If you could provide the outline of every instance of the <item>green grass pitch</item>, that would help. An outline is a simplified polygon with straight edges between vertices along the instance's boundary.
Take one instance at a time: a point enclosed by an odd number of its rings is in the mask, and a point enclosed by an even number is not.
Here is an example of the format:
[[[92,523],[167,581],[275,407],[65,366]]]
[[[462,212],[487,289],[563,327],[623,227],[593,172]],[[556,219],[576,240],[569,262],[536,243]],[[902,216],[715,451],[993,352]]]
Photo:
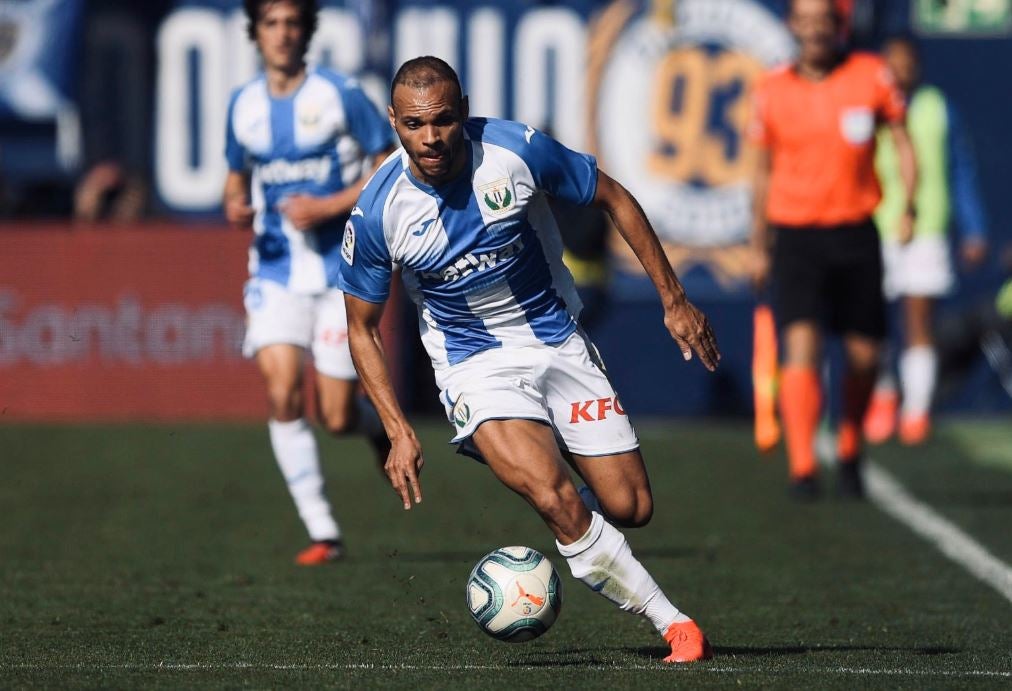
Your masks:
[[[627,533],[634,550],[675,602],[706,629],[718,655],[711,661],[674,669],[660,663],[664,643],[645,622],[618,611],[570,577],[544,526],[522,501],[500,486],[483,466],[450,453],[445,423],[419,427],[427,455],[422,506],[405,513],[358,440],[322,442],[330,495],[346,534],[350,556],[342,563],[315,569],[296,568],[291,557],[307,542],[270,453],[263,426],[0,426],[0,687],[148,688],[251,687],[568,688],[996,688],[1012,686],[1012,604],[875,506],[828,499],[808,507],[786,500],[783,457],[757,458],[745,423],[680,423],[640,426],[657,505],[652,525]],[[921,451],[886,445],[871,454],[914,494],[1007,563],[1012,558],[1012,420],[944,423],[933,443]],[[564,576],[565,600],[559,620],[549,634],[531,643],[509,646],[486,637],[472,624],[464,603],[464,582],[474,561],[494,547],[523,543],[543,550]]]

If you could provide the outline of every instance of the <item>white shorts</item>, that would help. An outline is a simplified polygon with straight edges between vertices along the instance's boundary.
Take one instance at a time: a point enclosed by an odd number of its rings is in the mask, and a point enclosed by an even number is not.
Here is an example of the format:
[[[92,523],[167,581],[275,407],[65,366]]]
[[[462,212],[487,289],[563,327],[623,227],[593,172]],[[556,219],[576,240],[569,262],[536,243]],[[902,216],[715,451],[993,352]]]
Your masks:
[[[628,452],[639,447],[638,439],[607,375],[596,349],[581,332],[577,331],[560,344],[499,348],[483,351],[437,374],[437,384],[441,389],[441,400],[456,434],[452,441],[458,444],[460,452],[479,457],[471,437],[481,422],[504,419],[528,419],[541,421],[551,426],[562,449],[582,456],[601,456]]]
[[[892,300],[905,296],[939,297],[947,294],[952,288],[955,280],[947,240],[944,236],[915,237],[909,244],[902,245],[894,241],[884,242],[882,246],[884,265],[884,292],[887,299]]]
[[[347,324],[343,292],[334,288],[320,294],[298,294],[273,281],[253,278],[246,283],[244,290],[244,303],[247,315],[247,328],[243,348],[244,355],[250,359],[263,347],[280,344],[291,344],[311,351],[317,372],[336,379],[353,380],[358,378],[351,357],[348,341]]]

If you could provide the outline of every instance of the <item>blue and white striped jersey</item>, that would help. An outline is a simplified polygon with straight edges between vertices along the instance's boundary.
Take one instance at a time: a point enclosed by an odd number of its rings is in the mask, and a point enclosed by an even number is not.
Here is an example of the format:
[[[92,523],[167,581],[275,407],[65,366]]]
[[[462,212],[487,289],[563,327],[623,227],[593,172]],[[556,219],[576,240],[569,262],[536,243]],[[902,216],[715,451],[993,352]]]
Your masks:
[[[418,307],[421,337],[437,371],[490,348],[561,342],[574,331],[581,306],[570,274],[562,262],[562,243],[546,194],[586,206],[595,198],[598,166],[593,156],[573,152],[545,134],[513,121],[473,118],[465,122],[465,144],[471,161],[459,177],[434,189],[412,176],[403,149],[390,156],[367,184],[347,224],[342,252],[342,288],[349,294],[374,303],[387,299],[392,265],[400,265],[408,293]]]
[[[295,193],[319,196],[333,194],[354,183],[363,174],[367,156],[389,149],[393,141],[393,130],[353,80],[326,69],[310,69],[304,81],[293,94],[281,98],[270,96],[264,75],[234,91],[229,105],[226,136],[226,156],[230,170],[251,172],[251,204],[255,211],[255,235],[250,251],[250,275],[280,283],[296,293],[320,293],[338,283],[340,243],[346,218],[337,218],[306,232],[296,229],[278,209],[279,201]]]

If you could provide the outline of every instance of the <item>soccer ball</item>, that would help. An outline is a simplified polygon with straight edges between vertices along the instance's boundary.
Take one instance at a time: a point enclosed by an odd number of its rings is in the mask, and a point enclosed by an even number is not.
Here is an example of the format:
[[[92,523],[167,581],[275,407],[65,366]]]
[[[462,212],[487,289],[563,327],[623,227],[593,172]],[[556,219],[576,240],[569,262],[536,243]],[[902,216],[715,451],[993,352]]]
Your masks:
[[[487,634],[499,640],[509,642],[521,642],[534,639],[546,632],[556,620],[562,604],[562,582],[548,558],[536,550],[521,546],[499,548],[485,556],[474,566],[467,583],[467,604],[472,616],[479,627]]]

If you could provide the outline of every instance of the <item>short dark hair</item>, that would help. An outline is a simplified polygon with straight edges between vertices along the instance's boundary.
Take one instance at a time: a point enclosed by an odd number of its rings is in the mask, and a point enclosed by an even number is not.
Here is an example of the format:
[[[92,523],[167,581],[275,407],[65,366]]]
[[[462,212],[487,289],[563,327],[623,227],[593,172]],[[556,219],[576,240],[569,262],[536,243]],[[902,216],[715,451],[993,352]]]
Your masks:
[[[407,61],[400,66],[395,75],[391,84],[390,99],[392,104],[394,88],[400,84],[418,89],[426,88],[440,82],[449,82],[456,86],[459,99],[463,98],[463,92],[458,75],[451,66],[442,59],[432,56],[422,56]]]
[[[294,5],[298,9],[304,35],[304,49],[308,46],[317,28],[319,7],[317,0],[244,0],[243,5],[248,20],[247,27],[248,36],[251,41],[256,42],[256,24],[259,19],[263,6],[280,2],[284,2]]]
[[[841,12],[841,8],[837,0],[829,0],[833,16],[835,20],[838,24],[843,21],[843,16]],[[796,0],[787,0],[787,6],[786,15],[789,17],[794,12]]]

